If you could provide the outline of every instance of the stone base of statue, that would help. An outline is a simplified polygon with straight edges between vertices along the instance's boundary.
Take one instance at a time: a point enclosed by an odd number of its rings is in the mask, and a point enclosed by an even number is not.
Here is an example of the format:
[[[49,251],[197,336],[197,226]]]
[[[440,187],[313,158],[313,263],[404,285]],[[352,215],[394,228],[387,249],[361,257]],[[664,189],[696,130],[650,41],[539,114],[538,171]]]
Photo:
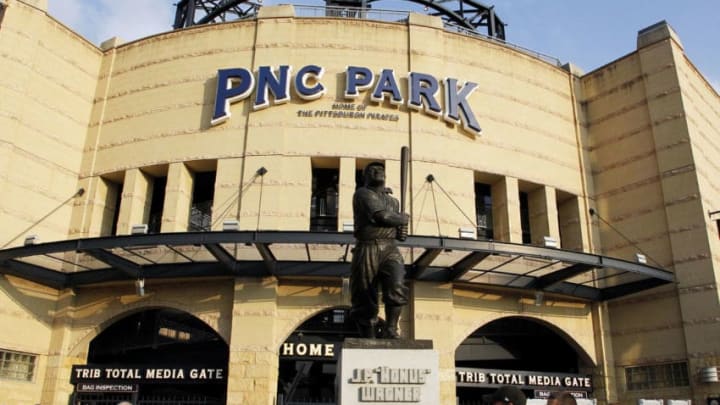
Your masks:
[[[353,405],[379,403],[409,403],[425,405],[437,405],[440,401],[438,353],[433,349],[432,340],[404,340],[347,338],[344,343],[340,354],[338,388],[339,405]]]

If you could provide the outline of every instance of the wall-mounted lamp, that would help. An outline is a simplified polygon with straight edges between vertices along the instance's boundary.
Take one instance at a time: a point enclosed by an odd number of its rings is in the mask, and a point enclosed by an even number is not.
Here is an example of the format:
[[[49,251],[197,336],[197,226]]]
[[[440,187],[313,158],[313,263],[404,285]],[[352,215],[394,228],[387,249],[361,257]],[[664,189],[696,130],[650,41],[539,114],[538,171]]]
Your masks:
[[[260,167],[256,172],[256,174],[260,176],[264,176],[268,171],[264,166],[262,167]]]
[[[720,381],[718,373],[718,368],[715,366],[711,367],[705,367],[700,370],[700,378],[701,382],[706,383],[716,383]]]
[[[143,234],[147,234],[148,232],[148,225],[146,224],[136,224],[132,226],[131,230],[131,234],[134,235]]]
[[[38,243],[39,243],[39,238],[38,236],[33,234],[34,235],[27,235],[24,241],[24,244],[25,246],[34,245]]]
[[[135,283],[136,291],[136,295],[143,297],[145,294],[144,285],[145,287],[145,280],[142,278],[138,278]]]
[[[536,291],[535,294],[534,305],[539,307],[543,305],[544,301],[544,293],[541,291]]]
[[[464,227],[460,227],[458,230],[459,234],[459,238],[464,239],[475,239],[475,233],[473,228]]]
[[[636,253],[635,255],[636,257],[636,261],[639,263],[643,264],[647,264],[647,259],[646,255],[640,253]]]
[[[544,236],[543,239],[543,243],[545,247],[552,248],[558,248],[558,241],[554,237],[548,236]]]
[[[239,231],[239,221],[237,220],[224,220],[222,224],[222,231],[227,231],[225,232],[234,231]]]

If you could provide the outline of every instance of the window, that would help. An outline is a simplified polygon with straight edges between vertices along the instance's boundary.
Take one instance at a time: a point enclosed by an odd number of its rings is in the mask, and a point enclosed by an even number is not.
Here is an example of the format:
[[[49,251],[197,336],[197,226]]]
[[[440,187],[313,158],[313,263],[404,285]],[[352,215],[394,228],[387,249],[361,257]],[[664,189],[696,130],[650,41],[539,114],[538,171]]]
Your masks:
[[[112,188],[111,198],[114,197],[112,208],[112,214],[111,225],[110,223],[111,229],[109,235],[113,236],[117,234],[117,226],[119,218],[120,211],[120,207],[122,199],[123,184],[114,184],[110,187]]]
[[[486,184],[479,183],[475,183],[475,200],[477,231],[477,235],[479,239],[494,239],[493,229],[492,202],[491,186]]]
[[[32,381],[34,374],[36,359],[35,355],[18,352],[0,350],[0,378],[19,380],[28,381]]]
[[[0,0],[0,27],[2,24],[3,19],[5,12],[5,10],[7,7],[5,0]]]
[[[338,227],[338,189],[339,169],[312,168],[312,193],[311,202],[310,231],[337,231]]]
[[[629,367],[625,369],[627,389],[628,391],[687,386],[689,383],[688,371],[686,362],[679,362],[675,363],[670,363],[654,365],[633,367]]]
[[[524,192],[519,192],[520,213],[522,236],[522,243],[527,244],[531,243],[532,239],[531,238],[530,223],[529,210],[528,193]]]
[[[214,197],[214,192],[216,177],[216,171],[210,172],[201,172],[195,173],[189,224],[189,231],[210,231],[212,224],[212,208]]]
[[[148,224],[148,233],[158,233],[161,231],[162,217],[167,181],[167,177],[156,177],[153,182],[151,203],[150,206],[150,211],[147,224]]]

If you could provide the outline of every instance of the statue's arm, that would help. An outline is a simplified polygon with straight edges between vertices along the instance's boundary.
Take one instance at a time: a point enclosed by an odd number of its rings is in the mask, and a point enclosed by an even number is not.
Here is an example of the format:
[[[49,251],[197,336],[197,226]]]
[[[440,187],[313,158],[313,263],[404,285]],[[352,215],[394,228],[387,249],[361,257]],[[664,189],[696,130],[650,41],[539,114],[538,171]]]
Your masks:
[[[386,210],[381,210],[373,213],[373,219],[375,223],[381,226],[390,227],[404,226],[408,224],[409,218],[407,214],[403,214]]]

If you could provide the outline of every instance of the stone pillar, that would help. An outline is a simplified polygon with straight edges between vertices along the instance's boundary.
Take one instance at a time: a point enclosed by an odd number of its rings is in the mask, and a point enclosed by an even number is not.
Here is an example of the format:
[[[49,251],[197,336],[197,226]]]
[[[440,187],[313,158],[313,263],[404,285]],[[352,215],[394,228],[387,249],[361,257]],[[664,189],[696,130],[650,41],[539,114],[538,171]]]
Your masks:
[[[607,303],[592,303],[592,310],[593,328],[595,332],[595,347],[597,356],[597,366],[592,370],[580,370],[581,373],[588,372],[592,372],[593,376],[594,390],[594,396],[601,403],[610,404],[618,402],[617,383],[611,331],[612,332]]]
[[[152,179],[137,168],[126,170],[125,180],[120,207],[120,212],[118,222],[117,231],[118,235],[130,234],[133,225],[147,223],[151,201],[152,189]]]
[[[355,158],[340,158],[339,181],[339,196],[338,219],[338,230],[343,232],[343,223],[353,222],[353,212],[352,201],[356,185],[356,163]]]
[[[528,194],[531,243],[537,245],[543,245],[545,235],[554,238],[558,243],[558,247],[560,247],[560,236],[558,218],[558,211],[556,199],[556,190],[552,187],[544,186]]]
[[[453,331],[454,327],[453,312],[453,297],[452,284],[443,284],[420,282],[415,282],[413,286],[413,297],[412,307],[415,339],[432,339],[434,349],[439,353],[440,404],[456,404],[455,377],[455,337]]]
[[[578,197],[573,197],[559,204],[558,211],[559,227],[562,235],[561,246],[565,249],[587,252],[591,251],[588,238],[587,223],[585,220],[585,213],[583,201]]]
[[[41,400],[41,404],[67,405],[69,398],[74,388],[70,383],[72,365],[86,363],[86,358],[76,358],[68,356],[72,322],[72,311],[75,299],[74,295],[70,289],[61,292],[56,308],[58,315],[54,318],[46,368],[45,378],[43,384]]]
[[[520,209],[518,179],[505,176],[503,179],[493,184],[491,189],[493,212],[493,225],[494,239],[505,242],[522,243],[522,233],[520,215]]]
[[[214,231],[222,229],[223,220],[238,220],[240,194],[242,189],[241,178],[243,158],[218,159],[214,195],[214,199],[212,211],[212,230]]]
[[[278,353],[279,344],[276,340],[275,326],[277,317],[277,280],[273,278],[259,279],[236,279],[233,305],[227,395],[227,404],[260,405],[275,405],[279,366]]]
[[[193,174],[183,162],[171,163],[168,170],[167,182],[163,207],[161,233],[172,232],[184,232],[188,230],[188,226],[193,189]]]

